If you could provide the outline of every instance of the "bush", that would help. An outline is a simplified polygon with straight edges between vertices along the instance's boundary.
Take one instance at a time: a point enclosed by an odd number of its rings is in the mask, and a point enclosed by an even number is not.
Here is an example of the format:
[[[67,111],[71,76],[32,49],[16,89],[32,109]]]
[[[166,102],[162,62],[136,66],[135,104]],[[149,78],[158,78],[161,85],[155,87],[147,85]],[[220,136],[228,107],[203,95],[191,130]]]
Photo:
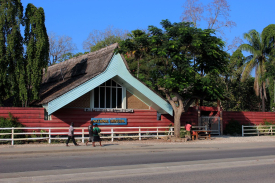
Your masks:
[[[185,138],[185,137],[187,133],[185,129],[181,129],[180,132],[180,136],[181,138]]]
[[[9,113],[9,117],[8,118],[0,117],[0,127],[3,128],[18,127],[22,127],[24,126],[20,123],[18,121],[15,117],[13,117],[11,113]],[[0,138],[9,139],[11,138],[11,135],[10,134],[8,135],[1,135]],[[0,130],[0,133],[7,133],[11,133],[12,130]],[[15,133],[20,133],[24,131],[20,129],[19,129],[14,130]],[[19,136],[23,136],[21,135],[14,135],[14,138],[18,138]],[[19,141],[15,141],[16,143],[20,143]]]
[[[264,120],[263,126],[264,125],[275,125],[275,121],[271,121],[273,120],[269,121],[265,119]]]
[[[228,122],[228,123],[225,128],[225,134],[233,135],[237,136],[235,135],[241,135],[242,131],[242,126],[239,121],[232,119]]]

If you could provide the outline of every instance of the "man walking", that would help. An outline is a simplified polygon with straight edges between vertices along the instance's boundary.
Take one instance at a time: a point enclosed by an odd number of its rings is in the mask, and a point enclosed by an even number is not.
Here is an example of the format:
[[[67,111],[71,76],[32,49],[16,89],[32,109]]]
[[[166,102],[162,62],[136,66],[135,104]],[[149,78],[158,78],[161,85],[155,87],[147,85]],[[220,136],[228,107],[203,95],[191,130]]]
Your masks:
[[[80,145],[75,142],[74,133],[74,127],[73,129],[74,123],[72,122],[70,127],[69,128],[68,138],[66,142],[66,146],[70,146],[68,144],[71,138],[75,146],[79,146]]]
[[[88,127],[89,134],[89,138],[86,143],[86,147],[88,144],[88,142],[92,142],[94,146],[93,133],[93,121],[91,121],[89,126]]]

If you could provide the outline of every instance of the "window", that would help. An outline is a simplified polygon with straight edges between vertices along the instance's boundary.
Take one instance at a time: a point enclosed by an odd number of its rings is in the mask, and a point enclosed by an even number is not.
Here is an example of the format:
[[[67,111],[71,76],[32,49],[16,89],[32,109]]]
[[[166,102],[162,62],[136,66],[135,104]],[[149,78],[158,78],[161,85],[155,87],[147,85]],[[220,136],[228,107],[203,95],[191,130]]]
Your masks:
[[[122,86],[118,84],[114,81],[113,80],[109,80],[102,84],[98,87],[94,89],[94,108],[122,108],[123,97]]]

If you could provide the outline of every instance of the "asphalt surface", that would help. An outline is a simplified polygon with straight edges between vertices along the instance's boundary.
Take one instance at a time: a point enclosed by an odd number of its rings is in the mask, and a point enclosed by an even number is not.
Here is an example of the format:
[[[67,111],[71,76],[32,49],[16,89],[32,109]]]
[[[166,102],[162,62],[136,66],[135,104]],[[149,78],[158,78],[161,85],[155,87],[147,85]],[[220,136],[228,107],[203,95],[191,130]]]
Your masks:
[[[214,139],[209,141],[203,140],[195,142],[173,143],[154,141],[112,142],[104,142],[103,148],[99,146],[95,147],[82,145],[74,147],[71,143],[68,148],[63,144],[43,144],[21,145],[10,146],[6,145],[0,145],[0,182],[105,182],[109,182],[112,180],[116,182],[135,182],[139,181],[146,182],[167,182],[164,180],[172,179],[174,180],[169,182],[180,182],[184,176],[188,182],[194,182],[194,180],[206,180],[203,182],[215,182],[212,176],[216,173],[215,178],[219,177],[224,182],[246,182],[243,180],[249,180],[252,182],[260,181],[256,178],[262,177],[263,182],[272,182],[275,177],[270,175],[270,169],[274,170],[275,166],[275,142],[271,137],[271,141],[261,140],[260,142],[254,139],[250,140],[246,138],[243,142],[227,139],[226,141]],[[244,170],[248,172],[234,179],[234,174],[240,174],[240,170]],[[193,178],[188,180],[188,175],[194,174]],[[257,169],[260,170],[257,174],[252,173]],[[223,179],[224,176],[229,179]]]

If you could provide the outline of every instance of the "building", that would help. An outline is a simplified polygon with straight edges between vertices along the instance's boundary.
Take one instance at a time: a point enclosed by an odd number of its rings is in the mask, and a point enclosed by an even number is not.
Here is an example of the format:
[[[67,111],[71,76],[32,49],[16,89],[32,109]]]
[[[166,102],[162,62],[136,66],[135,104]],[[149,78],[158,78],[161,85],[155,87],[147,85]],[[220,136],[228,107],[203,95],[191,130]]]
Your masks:
[[[88,126],[89,122],[92,118],[100,125],[120,125],[132,127],[133,126],[167,126],[173,122],[173,110],[170,104],[163,98],[146,86],[140,81],[131,75],[126,61],[122,54],[114,54],[114,49],[119,45],[116,43],[100,50],[76,57],[55,65],[48,67],[47,72],[45,72],[42,81],[40,96],[40,100],[32,104],[38,106],[43,106],[45,110],[45,120],[47,120],[43,126],[47,126],[51,127],[58,126],[68,126],[72,121],[77,126]]]

